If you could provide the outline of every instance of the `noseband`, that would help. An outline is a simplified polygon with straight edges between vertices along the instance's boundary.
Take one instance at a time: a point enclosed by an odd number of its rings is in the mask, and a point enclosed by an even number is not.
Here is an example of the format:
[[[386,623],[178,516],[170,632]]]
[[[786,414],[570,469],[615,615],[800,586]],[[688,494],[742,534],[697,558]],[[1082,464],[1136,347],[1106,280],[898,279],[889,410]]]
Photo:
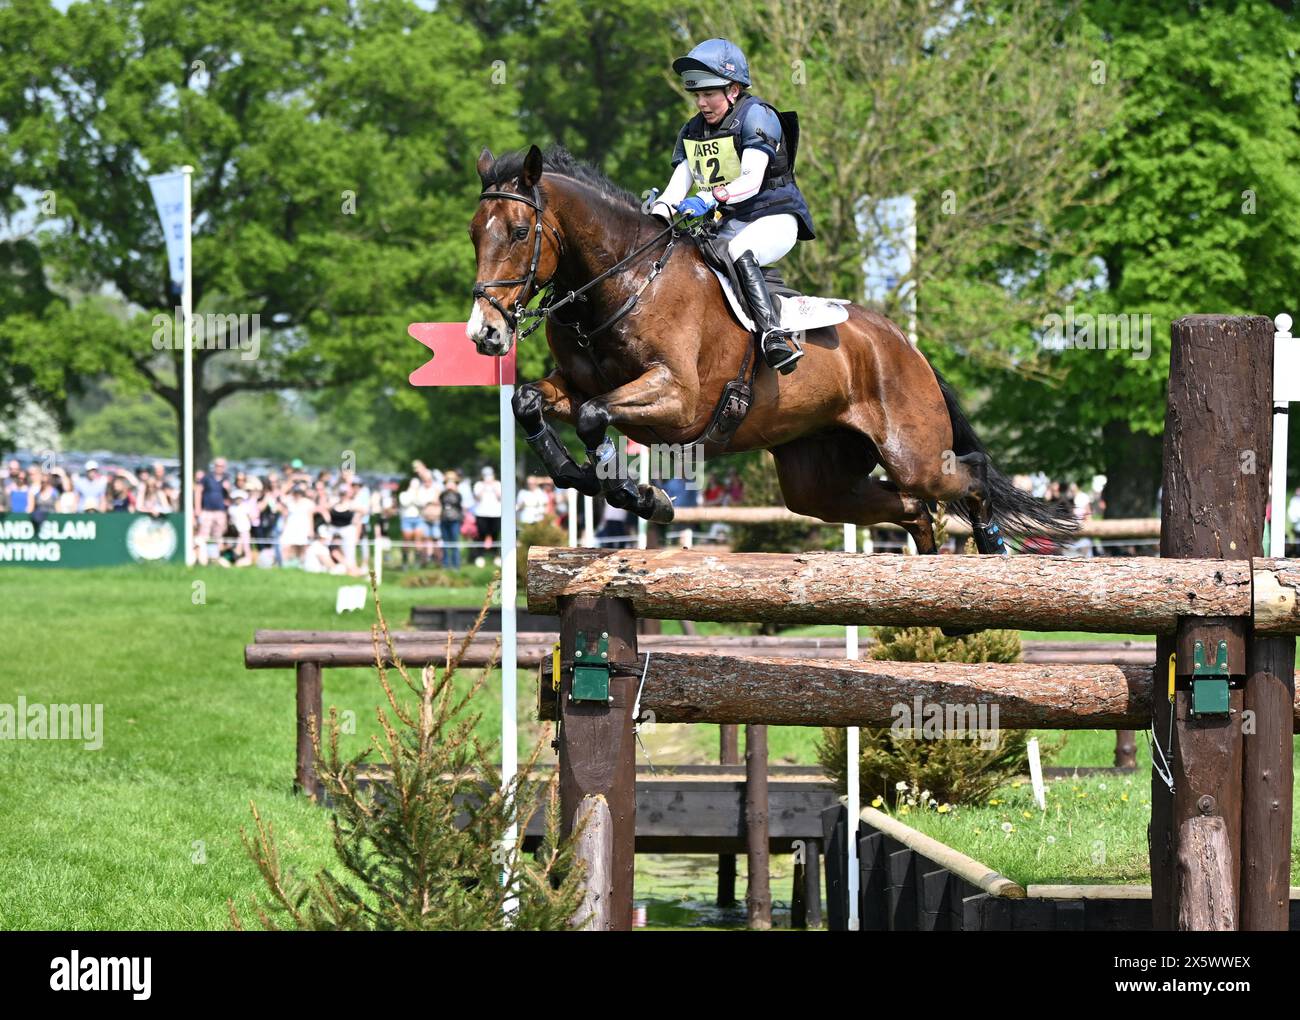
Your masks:
[[[477,282],[473,289],[473,297],[484,299],[503,316],[512,333],[516,331],[518,319],[525,310],[525,306],[535,292],[547,288],[551,283],[554,276],[539,285],[536,281],[536,274],[540,259],[543,213],[537,186],[532,185],[532,198],[526,195],[497,190],[483,191],[479,197],[479,202],[492,198],[499,198],[520,201],[535,209],[534,240],[533,253],[527,274],[519,278]],[[525,284],[512,310],[508,310],[494,297],[487,294],[487,288],[514,286]],[[554,236],[557,249],[557,264],[563,252],[563,243],[560,235],[554,226],[548,223],[548,227]]]

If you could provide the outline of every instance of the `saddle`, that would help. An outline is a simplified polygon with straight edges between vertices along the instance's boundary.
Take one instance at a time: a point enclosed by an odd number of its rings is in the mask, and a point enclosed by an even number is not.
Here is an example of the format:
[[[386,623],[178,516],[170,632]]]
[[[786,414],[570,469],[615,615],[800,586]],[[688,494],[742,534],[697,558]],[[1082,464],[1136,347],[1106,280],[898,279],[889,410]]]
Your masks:
[[[775,267],[767,266],[762,269],[780,326],[792,332],[806,333],[816,329],[836,326],[848,319],[848,300],[808,295],[788,285]],[[726,244],[711,235],[696,238],[699,250],[706,263],[717,278],[736,320],[746,329],[755,329],[751,311],[742,298],[743,293]]]
[[[758,353],[758,338],[750,312],[740,297],[744,293],[729,252],[727,243],[708,231],[697,231],[691,236],[706,264],[714,272],[738,322],[750,332],[750,340],[736,377],[726,384],[706,430],[696,442],[719,443],[724,450],[746,416],[750,407],[754,377],[761,358]],[[774,307],[783,326],[792,330],[804,330],[835,325],[848,319],[847,301],[808,296],[788,285],[775,267],[769,266],[762,269]]]
[[[709,267],[723,275],[730,284],[736,294],[744,294],[728,249],[728,244],[715,236],[700,234],[694,238],[702,256]],[[779,313],[782,298],[801,296],[801,292],[786,284],[778,269],[774,266],[762,267],[763,276]]]

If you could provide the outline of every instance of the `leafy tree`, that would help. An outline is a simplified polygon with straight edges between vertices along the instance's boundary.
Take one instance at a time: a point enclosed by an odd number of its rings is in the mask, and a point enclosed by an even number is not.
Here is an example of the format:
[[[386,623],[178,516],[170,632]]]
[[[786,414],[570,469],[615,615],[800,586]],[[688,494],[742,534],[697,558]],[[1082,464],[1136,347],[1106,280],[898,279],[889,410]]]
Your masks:
[[[540,145],[556,141],[632,190],[664,185],[669,177],[672,145],[690,109],[674,89],[671,62],[691,45],[675,23],[674,4],[658,0],[509,0],[489,4],[468,0],[453,0],[445,6],[475,25],[485,38],[485,55],[495,57],[494,74],[504,87],[516,92],[525,138]]]
[[[157,456],[171,456],[174,451],[174,415],[165,402],[150,393],[123,395],[116,386],[109,386],[113,399],[99,410],[83,418],[65,437],[65,446],[78,450],[110,450],[118,453]]]
[[[68,6],[17,0],[0,10],[0,199],[12,210],[19,188],[35,189],[53,201],[39,238],[46,279],[63,300],[7,309],[1,332],[21,371],[44,378],[56,392],[66,374],[109,372],[143,381],[180,414],[179,351],[154,349],[154,314],[171,315],[176,299],[166,278],[162,238],[144,176],[188,164],[194,165],[194,295],[196,312],[261,316],[260,355],[250,361],[231,351],[201,350],[194,355],[196,460],[208,461],[211,410],[236,392],[333,387],[369,378],[388,380],[393,404],[425,425],[431,420],[429,398],[404,385],[414,359],[404,329],[411,320],[463,316],[474,271],[463,229],[478,193],[473,163],[482,144],[518,145],[513,94],[491,85],[477,32],[440,10],[425,11],[409,0],[362,0],[358,2],[122,0]],[[126,321],[115,321],[82,295],[108,286],[138,311]]]
[[[68,365],[43,363],[24,347],[25,337],[0,328],[0,448],[15,442],[14,427],[20,402],[24,400],[35,401],[62,417],[66,409],[63,397],[68,391],[77,389],[77,382]],[[46,285],[40,249],[29,237],[0,241],[0,323],[11,316],[39,316],[57,297]],[[0,196],[0,205],[11,209],[14,205]]]
[[[1062,214],[1059,222],[1086,239],[1095,256],[1068,264],[1075,282],[1051,311],[1061,315],[1117,315],[1134,328],[1128,348],[1040,350],[1038,360],[1051,374],[1047,386],[1015,372],[998,372],[988,414],[1017,426],[1015,438],[1022,463],[1037,463],[1059,471],[1105,471],[1108,515],[1143,516],[1152,513],[1159,483],[1171,320],[1196,312],[1272,314],[1294,306],[1294,282],[1300,272],[1300,225],[1293,214],[1300,203],[1300,182],[1293,170],[1300,158],[1300,113],[1295,102],[1295,54],[1300,38],[1292,6],[1253,2],[1222,4],[1155,2],[1141,5],[1095,0],[1081,9],[1106,40],[1094,51],[1104,88],[1122,95],[1118,116],[1099,139],[1089,205]],[[1122,330],[1102,342],[1123,343]]]

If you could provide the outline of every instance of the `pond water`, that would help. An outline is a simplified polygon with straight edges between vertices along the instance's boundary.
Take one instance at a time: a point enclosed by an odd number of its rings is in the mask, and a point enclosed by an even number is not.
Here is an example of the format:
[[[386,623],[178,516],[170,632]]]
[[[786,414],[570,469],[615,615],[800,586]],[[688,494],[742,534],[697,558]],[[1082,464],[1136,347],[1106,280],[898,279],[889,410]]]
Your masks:
[[[640,854],[636,857],[634,926],[652,929],[682,928],[744,929],[748,926],[745,903],[746,883],[746,859],[744,854],[737,854],[736,905],[728,907],[716,906],[718,859],[717,855],[674,855]],[[773,928],[790,928],[789,896],[793,875],[793,864],[786,855],[773,855],[770,860]]]

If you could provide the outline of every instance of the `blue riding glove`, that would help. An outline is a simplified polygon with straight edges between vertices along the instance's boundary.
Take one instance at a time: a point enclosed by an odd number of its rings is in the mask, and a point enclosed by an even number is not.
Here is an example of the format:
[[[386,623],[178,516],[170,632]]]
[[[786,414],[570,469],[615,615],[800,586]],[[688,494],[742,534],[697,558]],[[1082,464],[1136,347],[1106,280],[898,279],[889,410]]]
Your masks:
[[[685,214],[695,217],[700,217],[705,215],[718,204],[712,195],[703,195],[697,194],[686,199],[677,205],[677,214]]]

